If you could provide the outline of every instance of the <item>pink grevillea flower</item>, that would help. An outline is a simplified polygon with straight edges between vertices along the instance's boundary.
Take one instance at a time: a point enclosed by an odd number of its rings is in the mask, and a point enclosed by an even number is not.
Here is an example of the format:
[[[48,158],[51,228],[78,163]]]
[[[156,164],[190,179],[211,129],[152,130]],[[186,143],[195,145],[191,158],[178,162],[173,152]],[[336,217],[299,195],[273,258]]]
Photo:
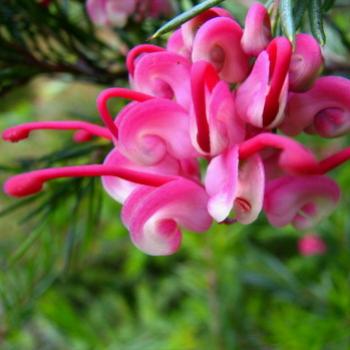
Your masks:
[[[4,141],[15,142],[27,138],[32,131],[43,129],[74,130],[74,141],[86,142],[97,136],[111,142],[111,149],[103,163],[37,170],[11,177],[4,185],[5,192],[12,196],[21,197],[39,192],[47,181],[58,178],[99,176],[106,191],[112,198],[123,204],[122,221],[128,229],[133,243],[144,252],[155,255],[168,255],[178,250],[182,239],[181,228],[201,233],[209,228],[213,219],[219,222],[251,223],[264,211],[270,223],[277,227],[291,224],[298,229],[308,229],[334,210],[340,196],[338,185],[324,174],[350,159],[350,146],[318,162],[311,151],[290,137],[278,135],[278,127],[291,136],[304,131],[328,137],[340,135],[349,131],[350,83],[346,78],[332,77],[319,78],[313,83],[322,63],[319,46],[308,34],[298,34],[294,53],[288,39],[281,37],[271,39],[267,11],[256,3],[248,12],[244,32],[227,11],[217,8],[206,11],[180,27],[170,38],[166,48],[148,44],[139,45],[128,53],[127,63],[131,88],[108,88],[97,97],[97,108],[105,127],[79,121],[51,121],[23,124],[6,130],[3,134]],[[131,100],[115,117],[109,111],[108,102],[116,97]]]
[[[241,85],[237,90],[236,107],[238,115],[241,119],[258,128],[274,128],[280,124],[284,115],[284,110],[287,100],[289,78],[288,73],[292,50],[291,45],[287,39],[282,37],[279,37],[272,40],[266,50],[260,53],[249,76]]]
[[[340,197],[340,192],[336,183],[331,179],[325,176],[316,175],[304,177],[286,176],[270,181],[267,185],[264,203],[264,210],[270,223],[275,226],[280,227],[284,226],[290,223],[298,229],[307,229],[313,226],[323,218],[333,211]]]
[[[346,134],[350,129],[350,80],[340,77],[329,76],[319,78],[311,89],[304,93],[291,93],[288,101],[288,105],[286,111],[286,115],[281,128],[287,135],[296,135],[305,130],[318,134],[324,137],[336,137]]]
[[[314,37],[308,34],[301,33],[296,35],[296,45],[291,60],[289,72],[289,86],[291,91],[299,92],[308,90],[310,88],[317,77],[322,67],[323,59],[320,47],[318,43]]]
[[[242,47],[246,54],[254,56],[258,56],[268,45],[271,39],[272,39],[270,19],[266,8],[260,3],[254,3],[249,9],[245,19],[245,26],[241,42]]]
[[[100,25],[109,25],[121,27],[125,25],[129,16],[135,12],[137,3],[137,0],[130,0],[126,1],[116,0],[87,0],[86,4],[86,8],[90,18],[95,24]]]
[[[327,246],[326,244],[318,235],[314,234],[307,234],[298,240],[298,249],[300,254],[304,256],[323,255],[327,250]]]
[[[135,20],[140,20],[145,17],[153,17],[168,16],[172,14],[174,10],[172,5],[169,0],[115,0],[87,0],[86,4],[86,8],[90,18],[95,24],[100,25],[123,27],[130,16],[135,15]]]

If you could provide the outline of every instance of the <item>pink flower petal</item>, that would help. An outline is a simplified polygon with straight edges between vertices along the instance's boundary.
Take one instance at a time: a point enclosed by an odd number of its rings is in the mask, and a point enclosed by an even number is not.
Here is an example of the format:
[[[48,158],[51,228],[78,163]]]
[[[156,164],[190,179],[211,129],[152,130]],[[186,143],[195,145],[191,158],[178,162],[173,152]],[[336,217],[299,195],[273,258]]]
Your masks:
[[[316,175],[316,176],[299,177],[287,176],[269,182],[266,189],[264,207],[268,219],[271,224],[277,227],[281,227],[290,223],[298,229],[306,229],[313,226],[324,217],[328,216],[335,208],[340,196],[340,192],[336,183],[331,179],[325,176]]]
[[[211,219],[207,211],[207,205],[208,197],[203,188],[191,181],[180,179],[169,183],[155,189],[151,189],[143,187],[133,192],[126,202],[122,212],[122,221],[129,228],[132,241],[140,250],[151,255],[169,255],[175,253],[181,244],[182,236],[179,226],[198,233],[207,231],[211,224]]]
[[[249,9],[245,19],[245,26],[241,42],[243,49],[247,54],[251,55],[256,56],[267,47],[268,44],[272,37],[271,32],[271,28],[270,19],[266,8],[260,3],[254,3]]]
[[[306,256],[321,255],[325,253],[327,249],[327,247],[325,243],[318,235],[314,234],[308,234],[298,240],[298,249],[301,255]]]
[[[106,10],[106,5],[108,0],[87,0],[86,4],[86,8],[89,16],[92,21],[93,22],[98,25],[107,25],[108,23],[108,18]]]
[[[292,91],[300,92],[305,91],[310,88],[320,71],[323,63],[322,53],[319,45],[315,38],[312,35],[303,33],[296,34],[296,43],[295,50],[292,56],[289,77],[289,86]]]
[[[193,62],[204,60],[213,64],[219,73],[220,78],[230,83],[236,83],[242,81],[247,75],[249,70],[248,57],[243,51],[240,44],[242,34],[242,30],[238,24],[232,19],[224,17],[218,17],[210,20],[203,24],[198,31],[195,37],[193,44],[192,58]]]
[[[178,54],[181,55],[190,60],[191,56],[191,51],[185,45],[182,34],[181,28],[173,32],[170,36],[167,42],[167,50]]]
[[[191,103],[190,82],[190,63],[186,58],[175,53],[163,51],[165,52],[150,53],[143,56],[136,62],[135,70],[133,79],[135,90],[159,97],[171,99],[175,98],[176,101],[185,108],[189,108]]]
[[[205,182],[205,187],[210,198],[208,204],[208,210],[210,214],[216,221],[221,222],[226,219],[233,207],[235,212],[237,221],[246,224],[253,222],[259,214],[262,208],[263,202],[265,181],[263,164],[259,156],[255,155],[244,161],[238,164],[238,147],[235,146],[218,156],[212,159],[208,167]]]

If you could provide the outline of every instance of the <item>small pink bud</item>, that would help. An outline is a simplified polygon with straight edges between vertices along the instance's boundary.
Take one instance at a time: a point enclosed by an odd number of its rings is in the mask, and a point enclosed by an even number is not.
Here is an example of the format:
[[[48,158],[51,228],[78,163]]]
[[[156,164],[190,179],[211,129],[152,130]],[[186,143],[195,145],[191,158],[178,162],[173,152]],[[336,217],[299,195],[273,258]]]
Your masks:
[[[325,243],[318,235],[314,234],[308,234],[298,240],[298,249],[300,254],[304,256],[321,255],[322,255],[326,252],[327,248],[326,244]]]

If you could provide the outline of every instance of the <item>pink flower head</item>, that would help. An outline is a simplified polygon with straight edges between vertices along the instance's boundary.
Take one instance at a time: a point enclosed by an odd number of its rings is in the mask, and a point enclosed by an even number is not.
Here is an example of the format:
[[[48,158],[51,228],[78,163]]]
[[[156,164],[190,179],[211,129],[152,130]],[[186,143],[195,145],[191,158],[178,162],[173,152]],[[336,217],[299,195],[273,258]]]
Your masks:
[[[110,142],[111,148],[103,163],[37,170],[13,176],[5,182],[4,191],[11,196],[22,197],[40,192],[47,181],[68,177],[101,177],[104,189],[111,197],[122,204],[122,221],[129,231],[131,240],[140,250],[153,255],[170,255],[178,250],[182,240],[182,229],[200,233],[209,229],[213,219],[220,223],[232,221],[247,224],[254,222],[262,211],[272,226],[280,227],[290,224],[299,229],[309,229],[333,211],[340,198],[340,191],[336,183],[324,174],[350,159],[350,146],[320,161],[311,151],[290,137],[279,135],[278,127],[290,136],[305,131],[327,137],[342,135],[350,130],[350,80],[338,77],[323,77],[315,80],[322,63],[319,46],[313,38],[306,34],[298,34],[294,52],[289,41],[283,37],[271,38],[269,17],[263,5],[256,4],[249,10],[244,31],[226,10],[215,8],[208,10],[184,24],[169,38],[166,48],[150,44],[139,45],[128,52],[127,65],[131,88],[109,88],[101,92],[97,100],[97,108],[104,126],[74,120],[27,123],[4,130],[3,137],[4,141],[15,142],[25,139],[36,130],[73,130],[75,142],[88,142],[98,137]],[[125,22],[139,1],[122,2],[115,0],[90,0],[87,6],[100,23]],[[107,103],[116,98],[132,100],[115,116],[110,113]],[[143,2],[141,11],[161,11],[161,2],[153,2],[154,8]],[[106,11],[113,4],[116,14]],[[253,64],[250,56],[257,56]]]
[[[323,255],[327,250],[327,246],[326,244],[318,235],[314,234],[308,234],[299,239],[298,244],[298,249],[300,254],[304,256]]]

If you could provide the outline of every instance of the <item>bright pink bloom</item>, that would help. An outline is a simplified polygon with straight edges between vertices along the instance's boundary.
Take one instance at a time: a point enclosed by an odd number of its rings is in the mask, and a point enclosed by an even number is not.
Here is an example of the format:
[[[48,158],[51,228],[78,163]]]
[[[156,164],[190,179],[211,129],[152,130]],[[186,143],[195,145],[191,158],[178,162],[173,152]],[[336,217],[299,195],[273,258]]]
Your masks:
[[[327,248],[326,244],[318,235],[314,234],[308,234],[298,240],[298,249],[300,254],[304,256],[322,255],[326,252]]]
[[[334,137],[342,135],[350,131],[350,80],[340,77],[330,76],[328,77],[322,77],[318,79],[310,90],[304,93],[291,93],[288,102],[285,119],[281,128],[287,135],[297,135],[306,129],[309,131],[317,133],[324,137]]]
[[[99,176],[107,193],[117,201],[123,204],[122,219],[135,245],[148,254],[159,255],[173,254],[179,247],[182,239],[181,227],[199,233],[209,229],[213,217],[217,222],[238,222],[249,225],[263,210],[272,225],[279,227],[291,224],[298,229],[310,228],[335,208],[340,196],[338,185],[324,174],[350,159],[350,146],[320,161],[304,146],[291,138],[279,135],[277,127],[292,135],[305,131],[327,137],[342,135],[350,130],[350,80],[337,77],[319,78],[308,92],[298,93],[312,85],[322,63],[319,46],[313,38],[306,34],[298,34],[294,54],[288,39],[281,37],[271,39],[269,19],[265,7],[256,3],[248,13],[244,32],[228,12],[219,8],[213,8],[185,23],[169,39],[167,49],[151,44],[138,45],[128,53],[127,62],[131,88],[112,88],[104,90],[97,99],[97,109],[105,126],[79,121],[42,122],[22,124],[4,131],[4,141],[16,142],[27,138],[32,131],[45,129],[73,130],[75,142],[86,142],[98,136],[111,141],[111,149],[103,164],[83,165],[33,171],[11,177],[4,185],[5,192],[11,196],[22,197],[40,192],[45,182],[58,178]],[[99,6],[95,14],[101,22],[109,23],[113,18],[125,21],[135,3],[144,13],[155,10],[147,2],[131,1],[126,4],[116,0],[91,1],[89,6]],[[131,100],[115,117],[108,109],[108,102],[116,97]],[[118,13],[106,12],[106,8],[113,3]],[[126,6],[122,12],[118,6]]]
[[[174,10],[169,0],[91,0],[87,0],[86,4],[86,8],[90,18],[97,25],[104,25],[122,27],[127,23],[128,18],[135,14],[135,19],[140,20],[145,17],[151,16],[152,17],[168,16],[172,14]]]
[[[245,19],[245,26],[241,42],[243,49],[247,55],[258,56],[268,45],[272,37],[271,30],[271,25],[269,16],[266,8],[260,3],[254,3],[249,9]]]

